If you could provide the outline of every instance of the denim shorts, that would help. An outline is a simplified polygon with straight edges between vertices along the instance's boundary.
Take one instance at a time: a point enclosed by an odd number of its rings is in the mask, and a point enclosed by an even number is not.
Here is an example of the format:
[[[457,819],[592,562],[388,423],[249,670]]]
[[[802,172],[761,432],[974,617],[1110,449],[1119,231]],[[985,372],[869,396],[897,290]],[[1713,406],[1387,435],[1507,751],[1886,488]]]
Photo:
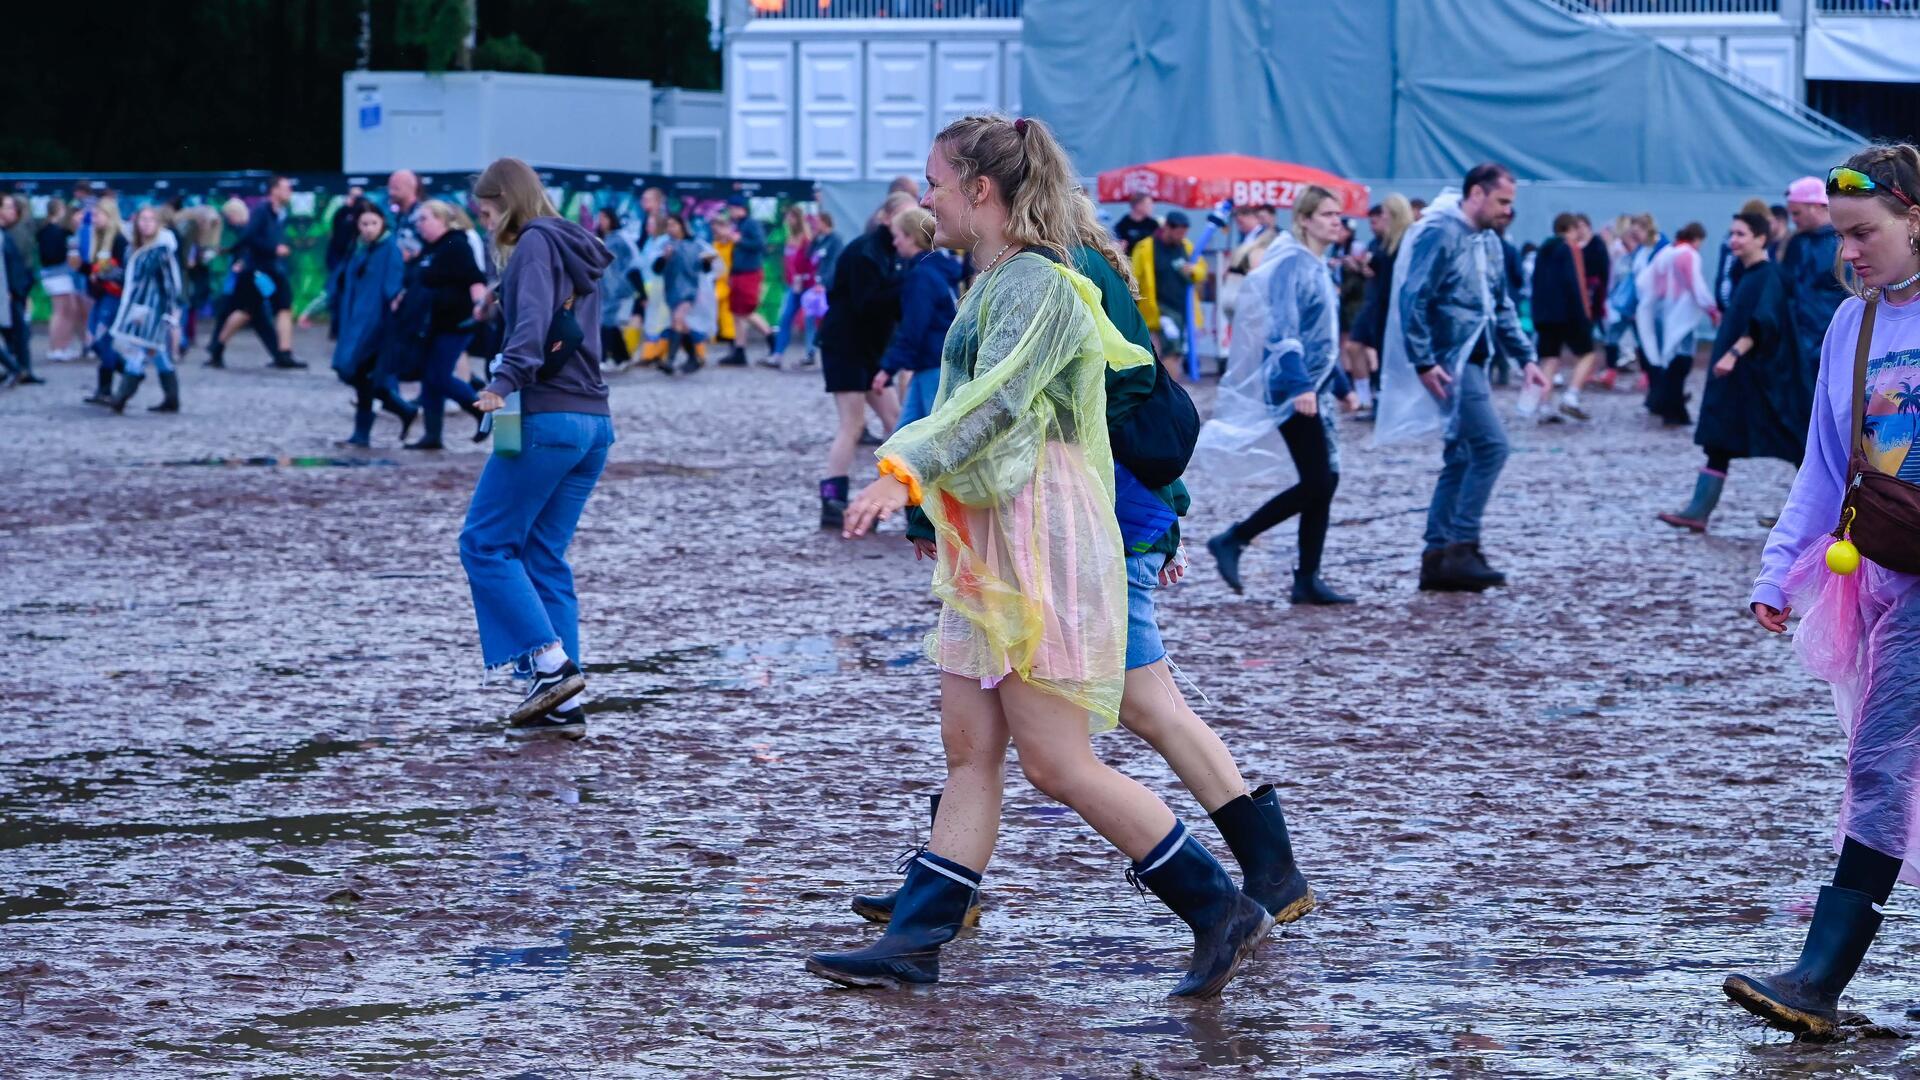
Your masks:
[[[1168,558],[1164,553],[1154,552],[1126,557],[1128,585],[1127,616],[1127,636],[1125,668],[1131,670],[1147,666],[1166,658],[1167,654],[1157,624],[1153,591],[1159,587],[1158,574]]]

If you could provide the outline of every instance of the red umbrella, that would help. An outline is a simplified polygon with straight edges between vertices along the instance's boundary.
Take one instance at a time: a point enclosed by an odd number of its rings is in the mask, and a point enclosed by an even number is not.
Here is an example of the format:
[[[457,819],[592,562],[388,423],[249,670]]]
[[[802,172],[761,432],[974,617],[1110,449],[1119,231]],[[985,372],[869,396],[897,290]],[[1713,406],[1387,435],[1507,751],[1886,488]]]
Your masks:
[[[1137,194],[1148,194],[1157,201],[1194,209],[1208,209],[1227,199],[1238,205],[1269,205],[1284,209],[1291,208],[1300,192],[1308,186],[1321,186],[1341,197],[1344,214],[1363,215],[1369,207],[1369,188],[1312,167],[1233,154],[1217,154],[1175,158],[1105,171],[1098,175],[1098,199],[1103,202],[1122,202]]]

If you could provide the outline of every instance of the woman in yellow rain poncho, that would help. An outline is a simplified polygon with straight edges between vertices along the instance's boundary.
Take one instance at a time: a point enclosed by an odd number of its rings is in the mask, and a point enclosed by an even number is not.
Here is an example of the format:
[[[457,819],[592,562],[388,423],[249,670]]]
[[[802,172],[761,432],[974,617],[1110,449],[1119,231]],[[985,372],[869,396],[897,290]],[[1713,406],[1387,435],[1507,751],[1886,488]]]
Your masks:
[[[865,950],[811,956],[807,969],[844,986],[873,987],[938,981],[938,948],[956,935],[971,905],[996,837],[1006,744],[1016,745],[1024,773],[1037,789],[1071,807],[1134,862],[1128,878],[1151,890],[1194,930],[1195,955],[1174,996],[1216,995],[1273,923],[1154,794],[1095,758],[1089,733],[1114,726],[1124,678],[1126,583],[1105,417],[1104,370],[1152,363],[1146,351],[1126,342],[1100,308],[1097,288],[1066,265],[1079,190],[1066,154],[1039,121],[967,116],[941,131],[929,156],[925,205],[936,217],[935,245],[967,249],[979,276],[960,306],[944,345],[940,390],[931,416],[902,428],[880,450],[882,476],[846,510],[846,534],[863,535],[876,521],[915,503],[926,512],[937,533],[934,590],[944,607],[926,649],[942,670],[942,730],[949,772],[930,844],[912,858],[885,934]]]

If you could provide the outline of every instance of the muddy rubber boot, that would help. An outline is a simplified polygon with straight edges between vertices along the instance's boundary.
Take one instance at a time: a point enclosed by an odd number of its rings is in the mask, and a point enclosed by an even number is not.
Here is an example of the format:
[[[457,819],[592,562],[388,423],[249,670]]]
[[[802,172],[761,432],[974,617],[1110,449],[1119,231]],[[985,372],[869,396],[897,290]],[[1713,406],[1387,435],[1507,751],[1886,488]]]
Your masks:
[[[1274,786],[1266,783],[1250,795],[1240,795],[1210,815],[1241,868],[1243,877],[1242,892],[1260,904],[1273,918],[1275,925],[1295,922],[1313,910],[1317,901],[1307,880],[1295,862],[1285,821]]]
[[[176,413],[180,411],[179,388],[177,372],[158,372],[158,380],[164,396],[162,402],[154,406],[149,407],[148,411],[160,413]]]
[[[1726,477],[1724,473],[1702,468],[1697,477],[1693,496],[1688,506],[1676,513],[1664,512],[1657,515],[1657,519],[1672,526],[1686,529],[1695,533],[1704,533],[1707,529],[1709,519],[1723,492]]]
[[[827,530],[841,530],[844,525],[844,515],[848,504],[849,478],[844,475],[824,479],[819,482],[820,514],[820,528]]]
[[[109,400],[108,405],[115,414],[123,414],[126,406],[138,390],[145,377],[122,374],[118,389]]]
[[[1870,894],[1829,885],[1821,889],[1808,934],[1797,963],[1791,969],[1761,978],[1737,974],[1728,977],[1722,987],[1729,998],[1779,1030],[1820,1036],[1831,1035],[1838,1022],[1838,997],[1854,975],[1883,920]]]
[[[1353,598],[1337,592],[1325,583],[1317,574],[1304,574],[1296,570],[1290,600],[1293,605],[1311,605],[1322,606],[1345,605],[1354,603]]]
[[[930,852],[920,852],[912,860],[885,933],[869,947],[849,953],[811,955],[806,963],[806,970],[832,982],[855,988],[896,988],[903,984],[928,984],[938,982],[938,949],[958,935],[968,910],[973,906],[980,879],[972,870]]]
[[[857,895],[853,898],[851,905],[853,911],[870,922],[885,924],[891,920],[900,892],[897,890],[891,893],[871,896]],[[979,922],[982,908],[977,893],[963,920],[963,926],[969,928],[976,927]],[[896,873],[905,873],[914,858],[924,852],[924,847],[910,851],[901,858],[895,868]],[[930,822],[937,820],[941,795],[937,793],[930,796]]]
[[[1150,890],[1193,930],[1194,950],[1187,973],[1167,996],[1182,998],[1216,997],[1271,929],[1274,919],[1262,905],[1236,888],[1224,869],[1178,821],[1173,830],[1146,858],[1128,870],[1128,881]]]
[[[1206,545],[1207,549],[1214,558],[1220,576],[1235,594],[1243,594],[1243,586],[1239,571],[1239,563],[1246,546],[1234,538],[1233,533],[1230,529],[1209,539]]]

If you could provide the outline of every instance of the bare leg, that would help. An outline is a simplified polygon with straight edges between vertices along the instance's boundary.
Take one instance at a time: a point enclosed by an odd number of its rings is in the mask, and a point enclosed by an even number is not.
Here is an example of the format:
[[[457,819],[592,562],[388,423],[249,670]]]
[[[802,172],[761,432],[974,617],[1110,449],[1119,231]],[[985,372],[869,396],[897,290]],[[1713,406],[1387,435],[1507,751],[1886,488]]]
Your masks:
[[[276,335],[280,351],[284,353],[291,352],[292,346],[293,316],[289,309],[277,312],[274,317]]]
[[[1569,381],[1569,388],[1577,395],[1594,375],[1601,361],[1602,353],[1596,350],[1580,356],[1577,360]]]
[[[982,689],[978,681],[943,671],[941,703],[942,731],[948,774],[928,850],[978,872],[984,872],[995,847],[1001,811],[1008,730],[996,693]]]
[[[849,474],[865,421],[865,395],[858,392],[837,392],[833,395],[838,417],[838,429],[829,450],[826,474],[831,477],[845,476]]]
[[[879,391],[868,391],[866,398],[867,404],[881,421],[885,431],[890,434],[896,426],[900,415],[900,399],[890,386]],[[864,414],[861,421],[864,425]]]
[[[996,689],[1025,776],[1039,791],[1075,810],[1090,825],[1135,863],[1143,860],[1174,828],[1176,817],[1150,790],[1106,765],[1093,755],[1085,710],[1064,699],[1029,685],[1012,673]]]
[[[243,310],[234,310],[228,316],[224,323],[219,329],[217,335],[217,343],[224,347],[237,333],[251,321],[249,314]]]
[[[1173,680],[1165,660],[1126,672],[1125,690],[1120,710],[1120,723],[1146,741],[1162,756],[1209,815],[1248,790],[1231,754],[1215,732],[1191,709]]]

